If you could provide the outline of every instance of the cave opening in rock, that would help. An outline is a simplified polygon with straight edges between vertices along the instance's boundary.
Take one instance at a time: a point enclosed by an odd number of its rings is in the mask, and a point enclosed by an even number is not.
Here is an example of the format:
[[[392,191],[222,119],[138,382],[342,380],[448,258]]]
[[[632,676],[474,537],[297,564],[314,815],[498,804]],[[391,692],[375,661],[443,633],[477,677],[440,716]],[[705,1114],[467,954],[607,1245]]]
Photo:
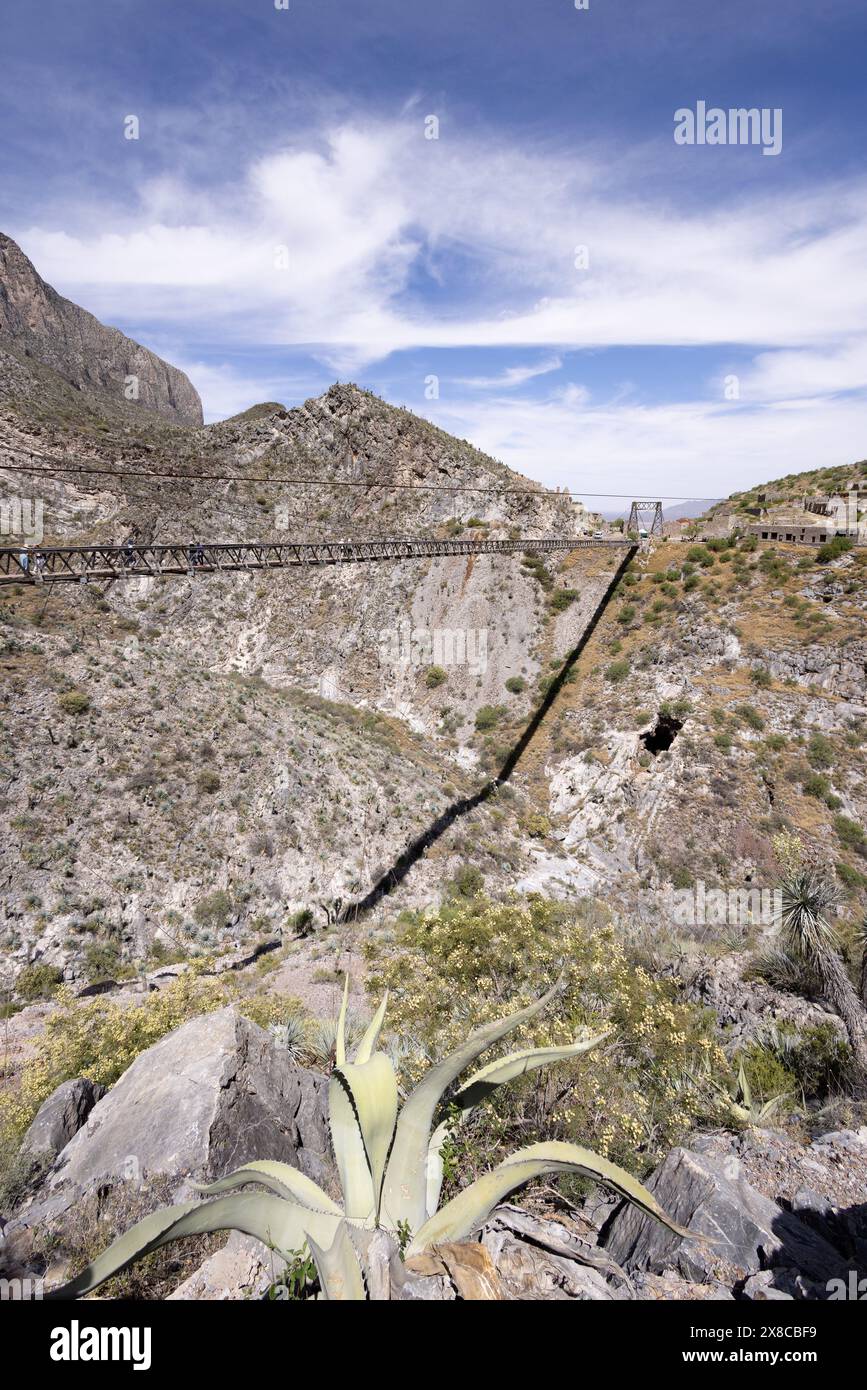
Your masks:
[[[672,715],[660,713],[653,728],[640,735],[640,741],[644,747],[651,755],[656,756],[661,752],[668,750],[683,727],[683,721],[676,718]]]

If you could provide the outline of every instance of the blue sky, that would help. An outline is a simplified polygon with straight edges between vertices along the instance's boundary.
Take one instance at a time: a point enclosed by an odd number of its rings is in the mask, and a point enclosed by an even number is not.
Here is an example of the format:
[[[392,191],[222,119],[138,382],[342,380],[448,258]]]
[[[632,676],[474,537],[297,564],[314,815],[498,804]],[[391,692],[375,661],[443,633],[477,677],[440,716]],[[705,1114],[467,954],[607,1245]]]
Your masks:
[[[723,6],[684,0],[594,0],[582,11],[570,0],[364,0],[289,0],[285,11],[269,0],[5,0],[0,222],[58,289],[186,368],[215,420],[266,398],[295,404],[338,379],[353,379],[467,437],[527,475],[578,490],[712,496],[797,469],[864,457],[867,368],[867,179],[864,168],[866,11],[856,0],[734,0]],[[674,112],[697,105],[780,109],[783,148],[770,157],[758,145],[674,143]],[[138,118],[138,140],[124,139],[125,117]]]

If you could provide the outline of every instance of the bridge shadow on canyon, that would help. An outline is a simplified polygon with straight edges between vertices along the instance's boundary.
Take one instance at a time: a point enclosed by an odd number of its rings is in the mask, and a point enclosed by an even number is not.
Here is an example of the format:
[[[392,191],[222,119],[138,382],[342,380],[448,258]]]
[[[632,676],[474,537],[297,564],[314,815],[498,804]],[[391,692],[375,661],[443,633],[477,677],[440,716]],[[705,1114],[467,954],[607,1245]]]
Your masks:
[[[572,669],[584,651],[600,619],[638,548],[631,546],[617,567],[586,625],[579,641],[566,657],[560,669],[495,775],[471,796],[455,800],[417,836],[413,838],[393,863],[378,879],[363,897],[344,906],[335,917],[337,921],[343,923],[355,921],[372,910],[402,882],[416,863],[456,822],[493,797],[510,779],[526,750],[555,702]]]

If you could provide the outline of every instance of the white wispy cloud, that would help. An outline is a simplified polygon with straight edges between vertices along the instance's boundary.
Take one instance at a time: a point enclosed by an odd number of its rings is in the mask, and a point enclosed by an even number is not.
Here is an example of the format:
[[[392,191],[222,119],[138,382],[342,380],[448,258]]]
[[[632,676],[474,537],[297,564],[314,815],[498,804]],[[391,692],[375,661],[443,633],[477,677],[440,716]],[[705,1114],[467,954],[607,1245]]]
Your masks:
[[[743,375],[740,385],[745,399],[763,401],[803,398],[807,399],[867,389],[867,337],[849,340],[821,352],[814,350],[780,350],[757,355],[749,372]]]
[[[80,294],[105,315],[184,324],[188,331],[229,341],[318,346],[337,361],[369,363],[399,348],[476,346],[572,348],[630,344],[749,344],[758,348],[819,346],[862,334],[867,312],[867,183],[722,204],[714,208],[678,208],[663,197],[614,185],[611,172],[585,159],[463,139],[424,141],[420,120],[326,130],[251,163],[243,188],[186,186],[180,177],[143,187],[138,215],[115,227],[110,210],[94,209],[92,235],[19,227],[25,248],[64,292]],[[439,282],[442,292],[426,295],[418,289],[420,275]],[[589,268],[575,268],[575,248],[588,247]]]
[[[562,357],[554,356],[536,364],[519,365],[507,368],[497,376],[454,378],[454,384],[479,390],[500,389],[508,389],[518,387],[533,379],[559,370],[562,366]]]
[[[863,400],[851,397],[786,400],[748,408],[742,404],[712,401],[651,405],[620,403],[592,406],[581,391],[574,395],[564,391],[543,400],[510,397],[482,398],[476,401],[416,403],[415,409],[446,429],[477,444],[519,472],[538,478],[544,484],[609,495],[608,490],[652,496],[661,492],[686,497],[718,496],[793,472],[865,456],[865,409]]]

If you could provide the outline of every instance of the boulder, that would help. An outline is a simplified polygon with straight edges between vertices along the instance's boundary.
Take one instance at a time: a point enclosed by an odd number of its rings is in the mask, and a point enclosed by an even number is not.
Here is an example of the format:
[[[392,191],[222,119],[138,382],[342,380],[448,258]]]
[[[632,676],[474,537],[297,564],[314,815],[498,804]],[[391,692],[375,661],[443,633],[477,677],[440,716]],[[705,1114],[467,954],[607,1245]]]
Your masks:
[[[719,1281],[730,1286],[773,1265],[793,1267],[809,1279],[824,1283],[840,1271],[841,1254],[830,1242],[801,1219],[749,1185],[738,1157],[676,1148],[672,1150],[647,1184],[666,1211],[680,1224],[697,1233],[695,1239],[680,1237],[658,1222],[630,1207],[620,1209],[603,1241],[609,1254],[629,1271],[646,1271],[659,1274],[672,1270],[695,1283]]]
[[[326,1078],[296,1066],[267,1032],[230,1007],[193,1019],[141,1054],[91,1111],[86,1122],[63,1149],[48,1174],[35,1204],[18,1215],[18,1222],[27,1226],[58,1217],[83,1194],[99,1186],[125,1180],[142,1184],[159,1173],[177,1180],[178,1195],[185,1199],[193,1195],[186,1180],[211,1181],[255,1158],[286,1161],[327,1187],[332,1184]]]
[[[25,1134],[21,1146],[22,1152],[35,1159],[46,1156],[53,1160],[81,1128],[95,1105],[106,1093],[105,1088],[85,1078],[78,1078],[61,1083],[43,1103]]]
[[[244,1018],[232,1006],[191,1020],[140,1055],[90,1115],[86,1124],[60,1154],[49,1186],[75,1184],[88,1186],[107,1177],[138,1177],[150,1172],[212,1181],[253,1158],[288,1161],[318,1181],[327,1180],[329,1145],[325,1078],[295,1066],[264,1029]]]

